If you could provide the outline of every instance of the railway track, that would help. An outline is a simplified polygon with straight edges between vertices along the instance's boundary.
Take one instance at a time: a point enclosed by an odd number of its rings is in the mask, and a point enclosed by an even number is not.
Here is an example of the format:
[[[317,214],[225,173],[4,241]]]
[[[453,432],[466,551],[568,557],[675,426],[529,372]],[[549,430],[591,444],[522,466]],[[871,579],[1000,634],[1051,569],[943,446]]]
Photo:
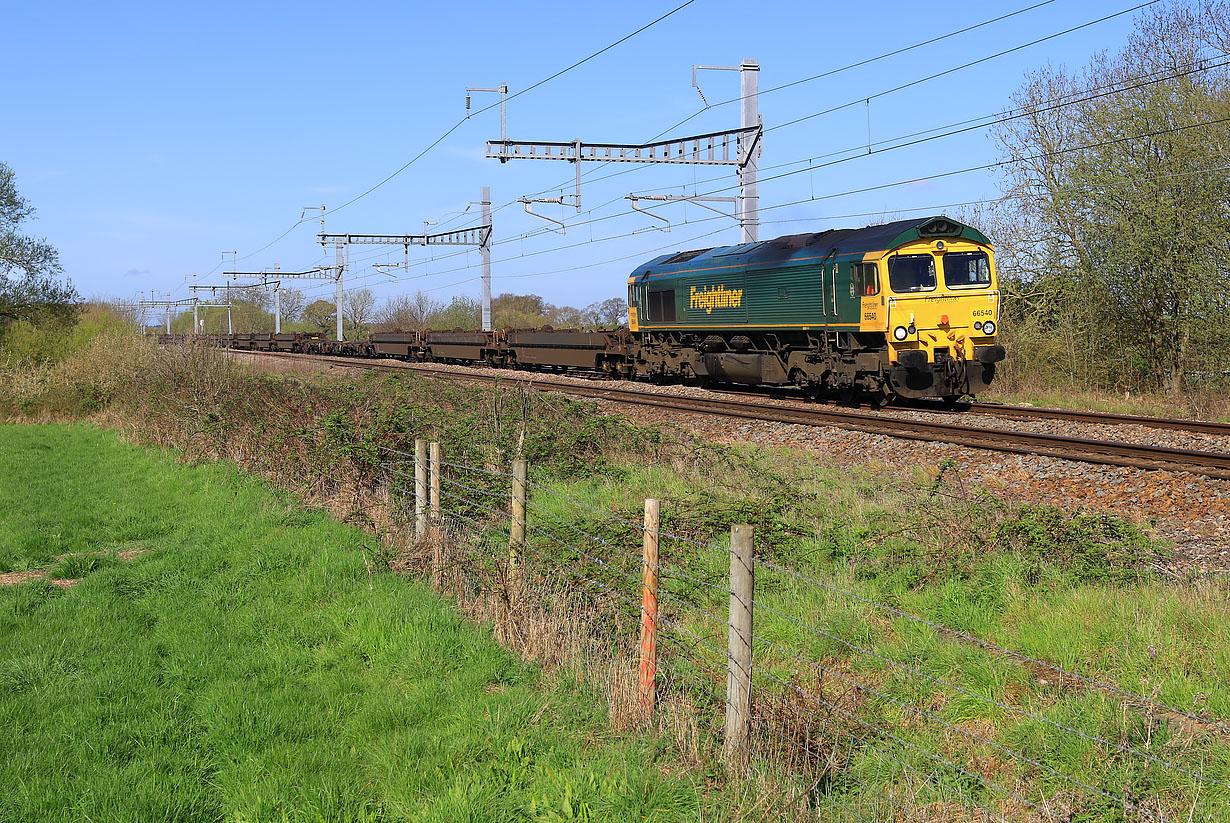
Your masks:
[[[702,398],[684,397],[609,386],[536,381],[517,372],[498,377],[476,373],[461,373],[424,364],[396,361],[362,360],[341,357],[246,351],[242,354],[266,357],[303,359],[348,368],[410,371],[434,377],[482,383],[521,381],[538,390],[672,411],[778,423],[828,427],[918,441],[939,442],[999,452],[1043,456],[1088,463],[1190,473],[1230,480],[1230,454],[1036,433],[984,428],[959,424],[922,421],[822,405],[772,405],[750,400],[714,397]],[[1193,423],[1214,429],[1183,426],[1184,430],[1230,434],[1230,425],[1046,409],[1042,410],[972,403],[969,410],[984,414],[983,406],[1005,412],[1005,418],[1019,411],[1021,419],[1043,417],[1115,424],[1128,422],[1139,425]]]
[[[957,416],[976,414],[1015,420],[1053,420],[1104,425],[1137,425],[1147,428],[1164,429],[1226,437],[1230,437],[1230,423],[1179,418],[1169,418],[1040,407],[1005,405],[999,403],[969,402],[948,406],[932,401],[923,400],[892,406],[896,409]],[[718,393],[739,396],[763,395],[772,399],[796,402],[808,402],[801,393],[777,390],[764,393],[750,387],[746,389],[721,389]],[[867,404],[845,404],[835,401],[820,401],[839,408],[873,411],[878,407]]]
[[[1106,425],[1137,425],[1149,428],[1177,430],[1187,432],[1230,437],[1230,424],[1218,422],[1175,418],[1163,418],[1100,412],[1087,412],[1061,409],[1017,406],[975,402],[962,405],[952,411],[956,413],[972,413],[1016,420],[1046,419]]]

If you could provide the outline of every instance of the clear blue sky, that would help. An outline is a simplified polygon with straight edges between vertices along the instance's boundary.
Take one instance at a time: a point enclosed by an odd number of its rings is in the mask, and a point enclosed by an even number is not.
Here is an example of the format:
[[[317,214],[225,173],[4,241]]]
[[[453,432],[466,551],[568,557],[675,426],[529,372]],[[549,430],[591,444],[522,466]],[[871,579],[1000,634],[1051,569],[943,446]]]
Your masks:
[[[620,199],[629,192],[706,193],[735,184],[732,168],[584,164],[583,214],[551,205],[539,210],[574,224],[563,237],[510,200],[546,190],[570,195],[573,167],[563,162],[499,162],[484,158],[484,140],[499,136],[498,108],[473,118],[394,179],[340,211],[333,211],[401,167],[464,116],[464,87],[507,84],[514,94],[646,24],[683,1],[570,4],[102,3],[10,3],[4,15],[6,82],[0,158],[15,170],[20,190],[39,210],[30,230],[59,247],[66,271],[83,295],[128,297],[155,289],[187,297],[185,281],[222,282],[223,251],[238,249],[240,270],[305,268],[325,261],[312,214],[280,240],[308,205],[328,205],[327,231],[421,233],[424,219],[469,226],[470,215],[456,215],[489,184],[495,206],[494,292],[537,292],[556,303],[579,305],[622,293],[627,271],[662,251],[738,243],[737,224],[694,205],[673,204],[658,212],[673,220],[669,234]],[[607,53],[508,103],[510,138],[641,142],[702,108],[690,66],[760,61],[762,91],[1029,7],[1040,0],[1004,2],[746,3],[699,0]],[[1131,13],[932,81],[765,134],[762,179],[800,166],[771,167],[812,157],[865,154],[867,139],[885,140],[1001,110],[1029,71],[1049,63],[1079,68],[1097,51],[1119,49],[1133,25]],[[981,172],[828,199],[808,199],[992,162],[998,154],[985,129],[761,183],[762,237],[870,223],[879,215],[905,215],[996,195],[995,175]],[[766,129],[1130,8],[1131,2],[1059,0],[998,23],[865,66],[761,96],[761,111]],[[396,282],[375,272],[372,262],[402,261],[402,249],[353,248],[351,281],[383,296],[423,288],[441,299],[478,292],[478,251],[411,248],[411,270]],[[737,127],[738,105],[714,106],[668,137]],[[710,104],[738,96],[738,73],[709,72],[699,82]],[[496,95],[475,95],[475,108],[496,102]]]

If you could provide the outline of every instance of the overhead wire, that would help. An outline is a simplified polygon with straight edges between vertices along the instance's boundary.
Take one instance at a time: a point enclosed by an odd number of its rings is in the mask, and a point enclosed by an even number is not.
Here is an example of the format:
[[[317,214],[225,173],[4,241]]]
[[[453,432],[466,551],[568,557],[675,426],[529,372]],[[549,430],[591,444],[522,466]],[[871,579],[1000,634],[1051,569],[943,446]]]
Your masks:
[[[913,87],[990,61],[1089,27],[1137,11],[1162,0],[1150,0],[1131,7],[1028,42],[995,53],[885,90],[870,96],[862,97],[844,104],[817,112],[764,129],[766,133],[795,125],[799,123]]]
[[[686,0],[684,2],[630,33],[543,79],[504,98],[502,102],[492,103],[474,113],[476,115],[484,113],[534,90],[585,64],[663,21],[696,2],[698,0]],[[404,171],[441,143],[469,119],[473,115],[468,115],[456,123],[409,161],[375,185],[333,210],[333,214],[351,205],[387,183]]]
[[[814,75],[758,91],[759,96],[763,96],[817,80],[837,75],[843,72],[858,68],[920,48],[1003,21],[1027,12],[1052,4],[1056,0],[1045,0],[1008,13],[907,46],[897,48],[887,52]],[[669,132],[685,124],[706,111],[741,101],[746,98],[742,95],[708,105],[655,135],[649,142],[653,142]]]
[[[979,126],[965,128],[905,143],[897,143],[880,150],[882,152],[914,145],[933,139],[937,139],[966,131],[970,128],[984,127],[1013,120],[1018,118],[1056,110],[1062,107],[1083,103],[1114,93],[1138,89],[1150,84],[1189,75],[1199,71],[1230,65],[1230,61],[1223,61],[1189,68],[1160,78],[1153,77],[1145,81],[1134,85],[1124,86],[1120,85],[1113,88],[1100,90],[1095,94],[1077,98],[1067,99],[1062,98],[1057,102],[1038,108],[1033,108],[1006,116],[990,123],[984,123]],[[1063,153],[1108,145],[1112,143],[1102,143],[1073,147],[1060,151],[1044,153],[1035,155],[1030,158],[1023,158],[964,169],[923,178],[915,178],[866,189],[862,189],[817,197],[813,196],[808,198],[774,206],[761,207],[761,211],[767,211],[789,205],[796,205],[814,200],[828,199],[832,197],[846,196],[850,194],[861,193],[878,188],[914,183],[939,177],[987,169],[1008,164],[1014,162],[1023,162],[1030,159],[1038,159]],[[858,155],[853,157],[840,158],[820,165],[810,165],[804,169],[799,169],[762,179],[770,180],[806,172],[812,172],[832,165],[857,159],[866,155]],[[1203,125],[1210,125],[1220,121],[1213,121],[1206,123],[1192,124],[1142,135],[1136,135],[1111,142],[1122,142],[1137,139],[1143,139]],[[602,222],[622,216],[626,216],[626,212],[576,223],[570,225],[579,226]],[[534,233],[528,233],[516,238],[511,238],[501,241],[497,241],[492,245],[502,245],[533,236]],[[792,165],[798,165],[818,157],[780,164],[772,168],[781,168]],[[553,250],[564,250],[589,244],[587,243],[578,243],[557,247]],[[521,257],[547,253],[552,250],[544,250],[495,262],[505,262],[509,259],[517,259]],[[684,224],[692,222],[702,222],[718,218],[704,218],[694,221],[683,221]],[[446,259],[458,253],[451,255],[443,255],[435,259]],[[712,193],[728,190],[732,186],[722,189],[715,189]],[[665,207],[662,205],[655,205],[647,208],[652,209]],[[712,182],[723,178],[714,178],[702,182]],[[615,198],[603,205],[607,205],[621,198]],[[618,235],[615,237],[625,237],[629,235]],[[601,242],[602,239],[589,242]]]
[[[1152,0],[1152,2],[1139,4],[1128,9],[1090,21],[1079,26],[1073,27],[1046,37],[1006,50],[1000,52],[995,55],[965,64],[962,66],[947,70],[943,72],[932,75],[928,78],[900,86],[878,93],[874,96],[881,96],[924,81],[965,68],[969,67],[993,58],[999,56],[1039,43],[1089,26],[1139,9],[1152,4],[1158,0]],[[799,204],[815,200],[826,199],[833,197],[846,196],[896,185],[902,185],[947,176],[992,168],[1003,165],[1008,161],[1000,163],[992,164],[949,172],[939,175],[917,178],[890,184],[862,189],[819,197],[812,197],[781,204],[777,206],[767,207],[762,208],[761,211],[766,211],[776,208]],[[957,124],[949,124],[952,125],[959,125],[966,123],[975,122],[975,125],[973,125],[940,134],[936,134],[906,143],[898,143],[876,150],[870,153],[880,153],[917,144],[931,140],[939,139],[979,128],[984,128],[1002,122],[1020,117],[1033,112],[1025,112],[1027,113],[1013,114],[989,122],[981,123],[969,120],[961,121]],[[770,167],[771,168],[779,168],[791,165],[799,165],[804,162],[808,162],[809,166],[805,169],[799,169],[781,174],[761,179],[764,181],[778,179],[805,172],[812,172],[820,168],[842,162],[846,162],[868,155],[860,154],[855,156],[840,158],[818,166],[813,164],[814,160],[835,154],[839,154],[842,152],[834,152],[827,155],[822,155],[817,158],[809,158],[801,160],[791,161]],[[592,216],[594,212],[623,198],[614,198],[586,212],[592,217],[589,220],[567,224],[571,226],[578,226],[587,225],[615,218],[627,214],[623,213],[595,218]],[[532,237],[543,235],[552,232],[548,226],[544,228],[521,234],[520,236],[499,241],[495,241],[494,245],[502,245],[511,242],[523,241]],[[1223,63],[1206,65],[1193,68],[1190,71],[1177,73],[1169,76],[1176,77],[1193,72],[1226,65],[1224,61]],[[1076,102],[1083,102],[1101,95],[1092,95],[1076,100],[1057,103],[1053,106],[1042,109],[1042,111],[1050,110],[1058,107],[1062,105],[1070,105]],[[468,254],[470,250],[466,250],[431,258],[427,261],[421,261],[425,263],[442,259]],[[1128,87],[1118,86],[1105,93],[1107,94],[1121,92],[1133,88],[1138,88],[1151,82],[1159,82],[1156,80],[1151,80],[1136,86],[1132,86]],[[819,112],[795,120],[781,126],[773,127],[779,128],[792,123],[802,121],[826,113],[836,109],[831,109]],[[518,259],[525,256],[531,256],[543,253],[549,253],[550,249],[537,252],[532,252],[527,255],[525,254],[516,256],[497,262],[504,262],[509,259]],[[429,274],[429,276],[435,276],[453,271],[463,270],[473,266],[466,266],[455,269],[450,269],[443,272],[434,272]],[[914,135],[908,135],[897,138],[893,138],[885,141],[877,141],[877,145],[882,145],[893,142],[895,140],[901,140]],[[706,193],[710,194],[728,190],[735,187],[728,186]],[[625,237],[640,233],[645,230],[640,230],[621,235],[617,235],[614,237]],[[568,246],[559,247],[555,250],[562,250],[587,244],[572,244]],[[786,87],[807,81],[806,80],[796,81],[790,84],[784,84],[780,87],[774,89]],[[511,201],[496,207],[501,209],[511,205],[515,201]],[[697,222],[703,222],[709,219],[717,219],[715,218],[703,218],[694,222],[685,220],[684,223]],[[573,267],[573,268],[558,270],[561,271],[570,271],[580,267]],[[609,175],[598,180],[607,179],[618,175]],[[922,132],[916,132],[913,134],[924,134],[928,131],[935,131],[933,129]],[[660,187],[664,189],[669,188],[678,188],[679,186],[674,186]],[[379,256],[383,254],[387,256],[388,252],[378,253],[374,256]],[[615,239],[613,238],[600,238],[597,242],[606,239]],[[651,206],[648,208],[659,208],[662,206]],[[541,273],[527,276],[541,276]],[[1020,11],[1024,11],[1037,6],[1033,6]],[[465,282],[468,282],[474,278],[468,278]],[[984,201],[967,201],[971,203]],[[853,148],[844,151],[855,151]],[[777,221],[780,222],[796,222],[794,221]],[[990,117],[994,115],[988,115],[983,118]],[[711,180],[717,180],[722,178],[714,178]],[[1154,134],[1160,134],[1165,132],[1158,132]],[[711,182],[708,180],[699,182]],[[365,259],[372,259],[372,257],[364,258]],[[699,184],[694,182],[694,186]],[[1207,125],[1205,124],[1196,124],[1199,125]],[[861,150],[861,146],[857,148]],[[619,172],[618,174],[627,172]]]
[[[943,71],[844,104],[807,115],[769,128],[766,132],[790,126],[942,77],[947,75],[1124,15],[1155,4],[1161,0],[1151,0],[1128,8]],[[1049,4],[1055,0],[1046,0],[992,19],[832,70],[764,90],[760,94],[768,94],[826,77],[956,36],[1004,20]],[[692,4],[695,0],[686,1],[620,39],[520,91],[506,97],[505,102],[532,91],[616,47]],[[389,182],[423,157],[459,128],[472,114],[460,120],[408,162],[373,186],[334,209],[332,214],[345,208]],[[314,219],[304,216],[276,238],[255,251],[237,258],[242,261],[256,256],[282,240],[301,224]],[[597,180],[606,179],[640,169],[634,166]],[[713,108],[742,100],[739,96],[707,107]],[[474,114],[481,114],[498,106],[498,101],[481,109]],[[221,261],[204,276],[209,276],[223,266]],[[495,207],[499,210],[513,204],[515,200]],[[538,194],[560,188],[556,186],[541,190]],[[671,127],[668,131],[687,121],[690,117]],[[968,130],[982,127],[973,125]],[[182,283],[175,291],[184,288]],[[904,146],[894,146],[882,151]]]
[[[546,276],[591,268],[640,257],[707,237],[725,230],[726,226],[654,249],[638,251],[621,257],[554,270],[517,275],[504,275],[508,279]],[[1224,171],[1230,171],[1230,166],[1217,166],[1166,175],[1127,178],[1087,188],[1104,188]],[[499,263],[552,253],[608,240],[622,239],[653,230],[643,228],[634,231],[567,246],[549,248],[497,260],[492,263]],[[766,212],[816,201],[860,193],[865,190],[857,190],[819,197],[810,197],[764,207],[760,211]],[[903,212],[931,212],[948,207],[977,205],[995,202],[1001,198],[958,202],[936,206],[921,206],[896,210]],[[838,215],[829,215],[824,219],[846,219],[856,217],[873,217],[884,213],[880,211]],[[690,225],[710,222],[723,219],[720,214],[683,222],[677,225]],[[462,280],[423,290],[429,292],[453,287],[478,279],[469,277]],[[431,273],[427,276],[437,276],[472,269],[473,264]],[[767,223],[783,223],[815,220],[820,218],[807,217],[775,221],[763,221]],[[917,179],[889,183],[876,189],[908,184]],[[938,175],[957,174],[982,169],[982,166]],[[322,285],[309,287],[306,291],[327,287]],[[1003,162],[1023,162],[1029,158],[1019,160]],[[366,279],[372,275],[365,275],[359,279]]]
[[[1161,0],[1150,0],[1139,4],[966,63],[877,93],[770,127],[766,132],[790,126],[927,82],[1124,15],[1155,4]],[[826,77],[956,36],[1015,16],[1049,4],[1055,0],[1046,0],[992,19],[832,70],[764,90],[760,94],[768,94]],[[608,51],[690,5],[694,0],[687,1],[626,36],[536,83],[507,97],[505,102],[527,93]],[[426,148],[400,168],[372,187],[333,210],[335,213],[373,192],[408,168],[459,128],[469,116],[458,122]],[[264,251],[288,235],[299,225],[311,218],[304,217],[262,248],[238,259],[247,259]],[[644,168],[639,166],[633,167],[598,179],[607,179]],[[498,101],[481,109],[474,114],[481,114],[498,106]],[[711,106],[716,107],[744,99],[736,97]],[[554,190],[561,186],[554,186],[535,193],[540,194]],[[513,200],[496,208],[502,209],[518,201]],[[687,118],[669,129],[674,128],[692,118]],[[975,125],[964,130],[971,130],[983,127]],[[878,150],[887,151],[904,145]],[[210,273],[221,267],[219,263]],[[547,228],[538,231],[546,232],[551,230]]]
[[[541,80],[505,98],[504,102],[526,94],[558,78],[620,45],[679,12],[698,1],[686,0],[685,1],[628,34]],[[409,168],[453,133],[472,116],[484,113],[500,105],[500,103],[493,103],[464,118],[453,125],[412,158],[396,170],[371,187],[332,210],[332,215],[349,206],[380,188]],[[266,250],[284,238],[309,218],[302,217],[283,233],[256,251],[238,258],[240,260],[247,259]],[[210,275],[219,268],[220,264],[209,271]]]
[[[1133,12],[1161,1],[1149,1],[1122,10],[964,64],[870,95],[766,129],[766,133],[781,128],[831,113],[906,89],[1007,55]],[[1035,4],[984,22],[880,55],[806,78],[789,82],[757,93],[761,96],[833,75],[955,36],[1003,20],[1048,4],[1044,2]],[[744,96],[737,96],[708,107],[697,112],[656,135],[651,142],[709,109],[743,100]],[[640,170],[645,166],[634,165],[630,167],[592,181],[607,179]],[[568,181],[545,189],[535,194],[542,194],[566,186]],[[608,163],[603,162],[594,172],[599,170]]]
[[[1110,95],[1139,89],[1153,84],[1184,77],[1205,71],[1230,66],[1230,60],[1210,63],[1205,59],[1169,74],[1156,72],[1060,96],[1049,101],[1045,105],[990,113],[918,131],[805,158],[781,162],[759,168],[762,172],[860,152],[833,162],[848,162],[892,150],[1006,123],[1018,119],[1092,101]],[[693,186],[727,179],[727,174],[693,181]],[[642,190],[652,192],[681,188],[681,184],[675,184]],[[932,135],[924,139],[903,143],[897,142],[923,136]],[[595,179],[594,183],[620,174],[616,173]],[[931,134],[942,129],[954,129],[937,135]],[[812,171],[821,167],[811,166],[804,171]],[[1131,85],[1123,85],[1135,81],[1142,81]],[[871,148],[884,145],[887,148]]]

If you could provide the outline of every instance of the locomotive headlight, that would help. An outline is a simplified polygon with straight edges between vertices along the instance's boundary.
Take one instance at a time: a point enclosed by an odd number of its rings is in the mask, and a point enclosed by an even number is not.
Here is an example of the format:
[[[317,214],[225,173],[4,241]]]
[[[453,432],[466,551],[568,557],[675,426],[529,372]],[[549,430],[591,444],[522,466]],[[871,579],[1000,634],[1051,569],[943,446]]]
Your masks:
[[[976,331],[981,331],[983,327],[982,321],[975,321],[973,325]]]
[[[996,327],[995,323],[992,321],[986,321],[983,325],[982,331],[986,335],[993,335],[995,331]]]
[[[894,338],[899,341],[905,340],[907,336],[907,329],[903,326],[897,326],[894,331]]]

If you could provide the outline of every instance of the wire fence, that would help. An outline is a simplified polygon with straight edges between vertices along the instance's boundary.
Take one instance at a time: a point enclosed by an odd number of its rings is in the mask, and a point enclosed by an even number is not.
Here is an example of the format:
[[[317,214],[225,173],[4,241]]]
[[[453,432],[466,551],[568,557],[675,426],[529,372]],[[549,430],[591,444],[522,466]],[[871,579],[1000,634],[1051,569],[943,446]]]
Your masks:
[[[673,738],[680,756],[702,765],[721,757],[732,777],[759,786],[750,813],[761,818],[837,821],[1182,821],[1230,819],[1230,729],[1224,721],[1176,708],[1093,675],[1080,673],[858,594],[817,576],[770,560],[757,551],[750,527],[734,527],[729,545],[661,530],[655,501],[647,501],[645,522],[634,521],[529,478],[520,460],[510,472],[443,460],[437,445],[416,441],[415,454],[384,448],[383,477],[406,538],[398,557],[402,568],[456,599],[464,614],[492,625],[499,641],[549,668],[570,668],[605,696],[616,729],[650,729]]]

